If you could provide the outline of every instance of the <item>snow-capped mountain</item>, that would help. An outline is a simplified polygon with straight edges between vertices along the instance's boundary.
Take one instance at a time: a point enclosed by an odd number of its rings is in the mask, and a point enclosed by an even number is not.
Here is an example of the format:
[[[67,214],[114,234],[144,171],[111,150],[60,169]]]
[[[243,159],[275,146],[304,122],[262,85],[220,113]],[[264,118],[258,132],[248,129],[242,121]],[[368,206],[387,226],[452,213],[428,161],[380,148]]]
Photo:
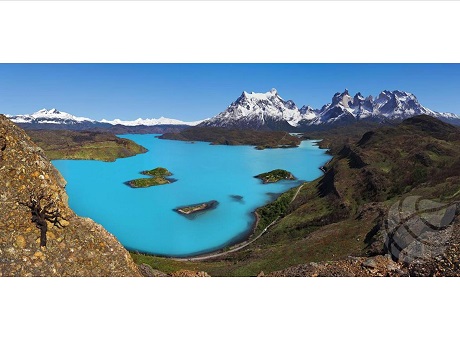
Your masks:
[[[68,125],[85,123],[83,122],[95,123],[96,121],[83,117],[78,117],[65,112],[58,111],[58,110],[53,108],[49,110],[45,109],[42,109],[32,114],[18,115],[6,115],[9,119],[16,123],[31,123],[54,124],[63,124]]]
[[[460,117],[452,113],[434,111],[421,105],[415,95],[411,93],[397,90],[393,91],[383,90],[377,97],[369,96],[365,97],[359,92],[352,97],[347,90],[334,94],[331,102],[318,109],[314,109],[309,106],[303,106],[299,109],[293,101],[282,99],[275,88],[265,93],[244,92],[222,112],[215,116],[201,121],[188,122],[162,117],[158,118],[130,120],[105,120],[97,121],[84,117],[79,117],[53,109],[49,110],[43,109],[33,114],[19,115],[5,115],[26,129],[59,129],[82,130],[100,129],[112,131],[118,134],[127,133],[160,133],[178,131],[188,126],[218,127],[238,129],[305,131],[319,126],[323,127],[334,126],[362,121],[384,122],[389,121],[401,121],[409,117],[425,114],[432,116],[449,123],[460,125]]]
[[[332,102],[325,105],[319,109],[314,109],[309,106],[303,106],[299,110],[293,101],[285,101],[278,95],[277,90],[273,89],[266,93],[244,93],[224,111],[212,118],[203,122],[198,126],[250,129],[302,130],[316,126],[337,125],[356,122],[362,120],[378,122],[390,121],[399,121],[414,116],[424,114],[436,117],[447,122],[460,124],[460,119],[457,115],[450,113],[437,112],[422,106],[413,94],[402,91],[382,91],[375,99],[371,96],[364,97],[360,92],[352,97],[347,90],[333,95]]]
[[[145,126],[168,125],[181,125],[194,126],[200,123],[205,120],[194,121],[192,122],[187,122],[179,120],[162,117],[158,118],[146,119],[139,118],[135,120],[131,121],[122,120],[118,119],[112,120],[108,120],[104,119],[99,122],[113,125],[134,126]]]
[[[26,129],[44,129],[89,130],[95,129],[104,130],[108,130],[117,132],[117,134],[138,132],[147,133],[162,133],[172,131],[177,131],[184,127],[196,125],[202,121],[186,122],[178,120],[161,117],[157,119],[144,119],[140,118],[132,121],[126,121],[118,119],[112,120],[105,120],[98,121],[83,117],[78,117],[65,112],[60,111],[56,109],[43,109],[32,114],[18,115],[5,115],[11,120]]]
[[[275,88],[265,93],[243,92],[239,98],[228,106],[227,109],[216,116],[200,123],[199,126],[210,127],[221,127],[230,128],[266,130],[290,130],[296,126],[298,122],[307,116],[303,116],[293,101],[290,100],[286,101],[279,96]]]

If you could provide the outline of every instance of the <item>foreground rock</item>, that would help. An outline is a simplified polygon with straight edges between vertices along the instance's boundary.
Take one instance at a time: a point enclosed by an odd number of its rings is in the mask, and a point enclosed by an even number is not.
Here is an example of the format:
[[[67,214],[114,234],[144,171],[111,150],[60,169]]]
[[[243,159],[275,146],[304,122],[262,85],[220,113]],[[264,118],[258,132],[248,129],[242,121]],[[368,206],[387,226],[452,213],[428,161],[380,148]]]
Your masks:
[[[195,271],[187,270],[183,269],[172,273],[171,276],[174,277],[210,277],[210,276],[207,272],[201,271]]]
[[[426,256],[417,253],[419,257],[410,261],[405,261],[401,260],[397,261],[389,254],[366,257],[350,257],[346,259],[334,261],[302,264],[274,272],[270,273],[269,276],[309,276],[307,277],[320,276],[336,277],[343,276],[357,276],[361,277],[374,276],[390,277],[393,276],[403,276],[460,277],[460,207],[458,207],[456,217],[451,227],[451,235],[442,250],[438,255],[432,256],[430,252],[426,252]]]
[[[409,276],[409,270],[399,263],[394,262],[389,255],[385,256],[378,256],[370,258],[362,257],[353,257],[343,260],[315,263],[314,262],[295,266],[283,270],[270,273],[268,276],[277,277],[285,276],[308,277],[315,277],[319,276],[328,277],[371,277],[380,276],[384,277],[397,276]]]
[[[124,247],[110,233],[90,219],[78,217],[68,206],[66,193],[64,188],[66,182],[45,156],[43,150],[33,143],[23,130],[17,127],[0,114],[0,275],[5,276],[140,276],[139,270]],[[45,234],[46,246],[41,245],[43,234]]]

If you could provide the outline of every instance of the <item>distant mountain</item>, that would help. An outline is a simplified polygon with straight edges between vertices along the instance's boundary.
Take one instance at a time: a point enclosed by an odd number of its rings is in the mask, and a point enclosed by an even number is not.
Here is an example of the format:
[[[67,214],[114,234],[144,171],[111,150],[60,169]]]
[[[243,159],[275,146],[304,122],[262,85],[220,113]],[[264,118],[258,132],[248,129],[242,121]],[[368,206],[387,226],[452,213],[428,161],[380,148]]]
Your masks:
[[[330,103],[326,104],[319,109],[314,109],[307,105],[298,108],[292,100],[285,100],[278,93],[276,89],[272,89],[266,93],[244,92],[222,112],[211,118],[199,121],[188,122],[163,117],[150,119],[124,120],[117,119],[96,121],[85,117],[79,117],[53,109],[49,110],[43,109],[33,114],[19,115],[5,115],[11,120],[25,129],[35,129],[94,130],[109,131],[116,134],[133,133],[156,133],[160,134],[180,131],[191,126],[259,130],[298,132],[326,129],[351,124],[359,121],[379,123],[398,123],[405,119],[418,115],[428,115],[454,125],[460,125],[460,117],[452,113],[434,111],[420,104],[416,96],[411,93],[397,90],[393,91],[384,90],[375,98],[371,96],[364,97],[360,92],[351,97],[347,88],[343,93],[338,92],[334,94]]]
[[[10,120],[18,124],[22,123],[39,124],[64,124],[69,125],[87,123],[96,123],[96,121],[83,117],[79,117],[63,112],[57,110],[53,108],[49,110],[45,109],[42,109],[32,114],[18,115],[6,115]]]
[[[347,90],[341,93],[336,93],[332,98],[332,102],[325,105],[319,109],[314,109],[309,106],[304,106],[299,109],[292,100],[286,101],[278,95],[277,90],[273,89],[266,93],[249,93],[245,92],[234,102],[228,106],[226,110],[211,118],[202,122],[197,126],[210,127],[218,127],[238,129],[304,131],[316,126],[327,127],[353,123],[358,121],[387,122],[399,122],[407,118],[423,114],[432,116],[449,123],[460,124],[460,118],[454,114],[433,111],[421,105],[414,94],[402,91],[382,91],[375,100],[372,96],[364,97],[359,93],[352,97]]]
[[[134,126],[147,126],[170,125],[177,125],[194,126],[202,122],[204,120],[189,122],[179,120],[161,117],[157,119],[153,118],[154,119],[146,119],[138,118],[137,120],[129,121],[122,120],[118,119],[112,120],[106,120],[104,119],[99,122],[104,123],[113,125]]]
[[[96,130],[109,131],[117,134],[130,133],[156,133],[160,134],[170,132],[176,132],[188,127],[196,125],[202,121],[186,122],[178,120],[161,117],[157,119],[144,119],[140,118],[132,121],[126,121],[118,119],[112,120],[104,120],[98,121],[83,117],[78,117],[65,112],[60,111],[56,109],[42,109],[32,114],[18,115],[6,115],[9,119],[25,129],[71,130]]]

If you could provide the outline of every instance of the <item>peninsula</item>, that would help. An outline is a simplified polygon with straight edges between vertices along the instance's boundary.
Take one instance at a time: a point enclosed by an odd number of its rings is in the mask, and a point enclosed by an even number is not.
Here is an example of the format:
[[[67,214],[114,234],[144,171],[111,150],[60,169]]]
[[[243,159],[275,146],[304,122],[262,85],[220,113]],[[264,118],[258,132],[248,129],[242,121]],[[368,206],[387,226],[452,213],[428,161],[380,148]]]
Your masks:
[[[124,158],[147,152],[147,149],[131,140],[117,137],[116,135],[107,132],[87,131],[53,130],[27,130],[26,132],[33,141],[44,150],[47,157],[51,160],[63,159],[82,160],[97,160],[109,162],[113,162],[118,158]]]

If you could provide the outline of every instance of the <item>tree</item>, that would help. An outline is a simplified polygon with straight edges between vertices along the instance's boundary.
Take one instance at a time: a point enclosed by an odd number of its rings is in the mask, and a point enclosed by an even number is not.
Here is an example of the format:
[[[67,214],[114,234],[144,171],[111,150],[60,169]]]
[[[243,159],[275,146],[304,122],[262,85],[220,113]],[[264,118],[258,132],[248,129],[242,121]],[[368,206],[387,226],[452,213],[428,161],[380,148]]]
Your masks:
[[[32,216],[31,220],[36,226],[40,231],[40,246],[46,246],[47,239],[46,235],[48,230],[48,221],[54,225],[62,228],[62,224],[60,223],[59,218],[63,219],[59,209],[54,200],[52,200],[51,196],[45,196],[43,192],[39,193],[41,194],[36,195],[33,193],[30,194],[29,201],[25,202],[18,202],[22,205],[28,207],[31,211]]]

